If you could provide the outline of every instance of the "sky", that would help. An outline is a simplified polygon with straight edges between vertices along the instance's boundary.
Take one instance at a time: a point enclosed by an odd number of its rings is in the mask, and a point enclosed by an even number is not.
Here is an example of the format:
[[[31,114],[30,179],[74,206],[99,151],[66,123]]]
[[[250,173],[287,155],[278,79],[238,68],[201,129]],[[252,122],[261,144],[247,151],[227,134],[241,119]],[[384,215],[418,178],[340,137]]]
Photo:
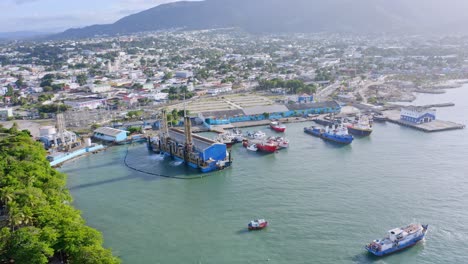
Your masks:
[[[30,31],[49,32],[56,32],[75,27],[81,27],[89,25],[111,23],[125,16],[165,3],[177,1],[175,0],[0,0],[0,10],[2,10],[0,17],[0,32]]]

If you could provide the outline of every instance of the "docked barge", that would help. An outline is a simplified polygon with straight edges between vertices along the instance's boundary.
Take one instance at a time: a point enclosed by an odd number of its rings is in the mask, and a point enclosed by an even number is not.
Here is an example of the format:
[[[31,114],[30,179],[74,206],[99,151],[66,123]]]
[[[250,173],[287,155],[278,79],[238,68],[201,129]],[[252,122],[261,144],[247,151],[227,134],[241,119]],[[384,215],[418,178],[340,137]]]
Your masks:
[[[192,168],[199,169],[202,173],[206,173],[224,169],[231,166],[232,160],[230,153],[228,153],[226,144],[219,143],[215,141],[198,135],[194,135],[191,130],[191,122],[189,117],[185,117],[184,123],[185,125],[185,130],[182,130],[174,128],[168,128],[167,123],[166,114],[163,110],[163,120],[161,133],[156,137],[151,139],[148,146],[151,150],[157,153],[161,153],[171,157],[177,161],[181,161]]]

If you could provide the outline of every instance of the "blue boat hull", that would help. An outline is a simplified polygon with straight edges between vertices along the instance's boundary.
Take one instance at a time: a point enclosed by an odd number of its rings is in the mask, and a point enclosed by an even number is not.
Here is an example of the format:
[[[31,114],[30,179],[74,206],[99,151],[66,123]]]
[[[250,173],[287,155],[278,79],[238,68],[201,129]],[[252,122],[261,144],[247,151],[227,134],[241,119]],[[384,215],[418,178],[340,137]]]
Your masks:
[[[351,144],[354,139],[353,137],[349,135],[347,136],[336,136],[332,134],[324,133],[321,136],[322,139],[335,143],[346,145]]]
[[[375,255],[380,257],[383,256],[388,255],[395,252],[408,248],[415,245],[424,238],[426,233],[423,233],[422,235],[411,240],[405,243],[402,243],[397,246],[398,247],[393,247],[387,250],[383,251],[376,251],[369,248],[367,246],[365,247],[367,251]]]
[[[231,166],[231,163],[227,162],[224,168],[219,168],[216,164],[212,163],[212,165],[207,167],[201,167],[196,164],[191,162],[187,162],[183,159],[174,155],[171,156],[174,158],[174,160],[179,161],[184,163],[190,167],[195,169],[199,169],[202,173],[207,173],[216,171],[221,170],[225,168],[227,168]],[[166,155],[171,157],[170,153],[162,152]]]
[[[367,130],[357,129],[352,127],[348,127],[348,133],[356,136],[360,136],[362,137],[369,136],[372,132],[372,130]]]
[[[321,133],[322,134],[320,130],[308,128],[304,128],[304,132],[311,135],[318,137],[321,137]]]

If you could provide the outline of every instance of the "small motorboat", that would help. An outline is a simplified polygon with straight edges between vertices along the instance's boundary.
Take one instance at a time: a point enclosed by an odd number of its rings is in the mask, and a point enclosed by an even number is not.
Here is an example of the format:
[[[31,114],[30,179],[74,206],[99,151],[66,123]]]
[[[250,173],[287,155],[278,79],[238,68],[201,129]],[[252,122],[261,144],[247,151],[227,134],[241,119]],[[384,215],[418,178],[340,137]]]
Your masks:
[[[258,150],[258,149],[256,145],[257,144],[251,144],[251,145],[247,147],[247,150],[255,152],[259,151]]]
[[[259,219],[255,220],[252,220],[248,225],[248,229],[251,230],[259,230],[263,229],[268,226],[268,222],[264,219]]]
[[[256,131],[258,132],[247,132],[247,136],[252,139],[263,139],[267,136],[266,135],[265,133],[261,131]]]

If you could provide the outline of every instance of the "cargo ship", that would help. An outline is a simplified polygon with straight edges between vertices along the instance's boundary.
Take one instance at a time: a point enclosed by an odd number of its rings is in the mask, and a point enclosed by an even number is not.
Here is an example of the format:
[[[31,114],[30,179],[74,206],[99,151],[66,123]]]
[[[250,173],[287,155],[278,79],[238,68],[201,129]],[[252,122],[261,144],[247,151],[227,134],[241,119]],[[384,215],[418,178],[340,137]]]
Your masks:
[[[375,240],[364,247],[369,252],[377,256],[384,256],[395,252],[412,246],[416,244],[424,238],[426,234],[428,229],[428,225],[415,224],[411,224],[405,227],[397,228],[388,231],[387,236],[380,240]]]
[[[167,122],[166,112],[162,111],[162,126],[161,133],[157,137],[150,139],[148,145],[149,149],[157,153],[161,153],[171,157],[175,160],[180,161],[193,168],[198,169],[203,173],[211,172],[224,169],[230,167],[232,164],[232,158],[231,153],[228,153],[226,144],[219,143],[213,140],[200,136],[192,134],[190,117],[185,117],[184,122],[185,130],[173,128],[168,129]]]

